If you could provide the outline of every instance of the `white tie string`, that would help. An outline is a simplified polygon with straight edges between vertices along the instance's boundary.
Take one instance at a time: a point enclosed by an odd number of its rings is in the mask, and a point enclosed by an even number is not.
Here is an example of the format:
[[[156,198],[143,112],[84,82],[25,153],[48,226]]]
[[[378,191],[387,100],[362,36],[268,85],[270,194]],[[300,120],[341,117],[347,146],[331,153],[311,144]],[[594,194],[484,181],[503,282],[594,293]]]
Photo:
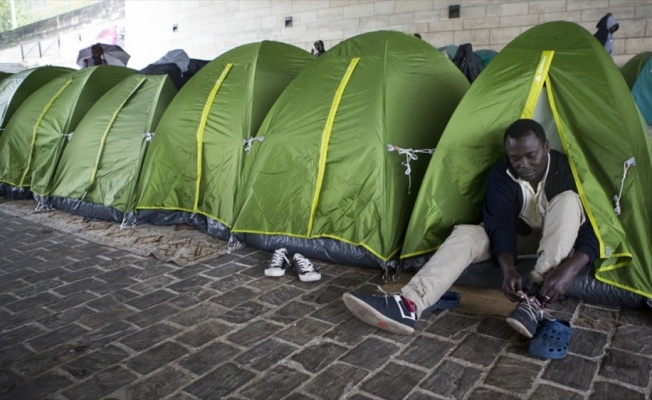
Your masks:
[[[245,146],[244,150],[247,155],[250,151],[253,143],[255,141],[263,142],[264,138],[264,136],[260,136],[262,137],[252,137],[248,139],[244,139],[243,142],[243,146]]]
[[[406,168],[405,174],[408,175],[408,193],[411,193],[411,170],[410,161],[419,159],[416,153],[428,154],[432,155],[435,149],[406,149],[395,146],[391,144],[388,144],[387,148],[389,152],[393,151],[397,151],[401,155],[406,155],[406,161],[402,162],[401,165],[404,165]]]
[[[632,166],[636,165],[634,156],[624,162],[623,166],[624,170],[620,188],[619,194],[614,196],[615,207],[614,210],[619,217],[621,213],[620,200],[622,196],[624,185],[627,175],[628,169]]]

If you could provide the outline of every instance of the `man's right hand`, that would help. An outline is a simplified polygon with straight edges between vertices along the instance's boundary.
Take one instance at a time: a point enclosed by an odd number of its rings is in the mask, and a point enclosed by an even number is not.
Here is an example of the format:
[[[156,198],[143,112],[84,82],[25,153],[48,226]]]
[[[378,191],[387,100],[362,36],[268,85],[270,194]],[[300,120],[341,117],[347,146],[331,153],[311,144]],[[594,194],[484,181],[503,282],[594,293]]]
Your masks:
[[[517,270],[514,264],[514,259],[512,255],[508,254],[503,254],[498,257],[498,262],[501,268],[503,275],[503,280],[502,289],[506,297],[511,301],[515,302],[523,300],[524,296],[525,296],[522,290],[522,278],[520,274]]]

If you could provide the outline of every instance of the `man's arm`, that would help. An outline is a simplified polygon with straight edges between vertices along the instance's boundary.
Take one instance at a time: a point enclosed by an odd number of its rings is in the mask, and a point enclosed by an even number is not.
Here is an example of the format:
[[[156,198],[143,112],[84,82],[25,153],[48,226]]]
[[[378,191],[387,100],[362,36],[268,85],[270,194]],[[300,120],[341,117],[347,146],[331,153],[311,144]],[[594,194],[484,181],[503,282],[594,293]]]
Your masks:
[[[576,251],[573,255],[565,260],[556,268],[550,271],[546,274],[545,279],[539,293],[540,297],[549,303],[554,302],[564,295],[571,285],[575,277],[589,262],[589,256],[581,251]]]

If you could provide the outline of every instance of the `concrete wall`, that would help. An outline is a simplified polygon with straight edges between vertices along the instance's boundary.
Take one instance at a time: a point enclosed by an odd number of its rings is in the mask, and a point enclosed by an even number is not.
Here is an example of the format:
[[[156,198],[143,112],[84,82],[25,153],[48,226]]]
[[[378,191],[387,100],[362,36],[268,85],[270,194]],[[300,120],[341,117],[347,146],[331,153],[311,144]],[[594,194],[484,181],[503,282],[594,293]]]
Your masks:
[[[130,66],[140,68],[158,59],[170,49],[182,48],[193,58],[212,59],[224,52],[242,44],[263,40],[283,41],[310,51],[315,40],[322,39],[328,49],[343,40],[364,32],[388,29],[421,34],[424,39],[436,47],[471,42],[475,49],[488,48],[498,51],[523,31],[537,24],[555,20],[565,20],[578,23],[594,34],[597,21],[607,12],[612,12],[620,24],[620,29],[615,35],[615,62],[620,65],[639,52],[652,50],[652,0],[411,0],[279,0],[204,1],[200,0],[166,1],[126,0],[126,47],[132,56]],[[449,5],[460,5],[460,18],[449,19]],[[292,27],[285,27],[285,17],[292,17]]]

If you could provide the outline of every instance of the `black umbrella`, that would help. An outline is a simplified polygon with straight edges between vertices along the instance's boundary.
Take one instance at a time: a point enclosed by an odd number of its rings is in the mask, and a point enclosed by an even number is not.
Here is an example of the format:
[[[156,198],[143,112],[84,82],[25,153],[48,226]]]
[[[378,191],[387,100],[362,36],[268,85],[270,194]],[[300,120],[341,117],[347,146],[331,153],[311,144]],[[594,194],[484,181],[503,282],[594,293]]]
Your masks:
[[[119,46],[118,45],[98,43],[97,44],[90,46],[79,51],[77,63],[80,67],[92,66],[94,65],[92,57],[92,48],[95,46],[101,47],[103,54],[100,56],[105,60],[107,64],[111,65],[126,66],[129,59],[130,59],[130,55]]]

